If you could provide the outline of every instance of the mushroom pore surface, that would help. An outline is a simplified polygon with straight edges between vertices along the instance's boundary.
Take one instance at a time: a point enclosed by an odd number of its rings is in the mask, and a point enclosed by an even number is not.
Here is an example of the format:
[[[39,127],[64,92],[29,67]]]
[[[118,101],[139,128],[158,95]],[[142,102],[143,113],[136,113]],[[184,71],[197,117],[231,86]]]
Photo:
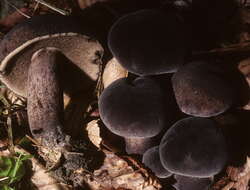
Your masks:
[[[166,178],[172,175],[172,173],[171,173],[165,169],[162,165],[160,161],[159,150],[159,146],[156,146],[149,149],[143,154],[143,158],[142,161],[146,166],[152,170],[157,177],[162,178]]]
[[[163,103],[163,97],[162,92],[160,88],[155,81],[149,78],[145,77],[139,77],[133,81],[129,81],[129,79],[125,78],[119,79],[114,82],[105,89],[101,95],[99,99],[99,107],[100,115],[102,120],[109,130],[116,134],[120,136],[131,138],[149,138],[154,136],[158,134],[163,128],[165,124],[166,114],[165,109]]]
[[[190,115],[201,117],[209,117],[217,115],[224,112],[232,106],[234,97],[232,89],[232,85],[226,76],[228,71],[225,66],[219,65],[215,63],[211,62],[203,61],[195,61],[197,62],[192,62],[182,67],[173,75],[172,80],[173,87],[175,95],[178,105],[183,112]]]
[[[142,10],[126,15],[121,18],[111,27],[108,38],[108,45],[115,58],[120,62],[122,66],[132,73],[140,75],[154,75],[175,72],[178,68],[178,67],[184,63],[184,59],[188,53],[189,49],[189,32],[177,15],[173,12],[165,13],[158,10]]]
[[[166,133],[163,137],[160,144],[159,148],[160,158],[163,166],[168,170],[173,173],[180,175],[194,177],[210,177],[218,173],[222,170],[226,163],[228,158],[228,154],[226,142],[225,138],[222,133],[219,129],[214,121],[206,118],[198,118],[192,117],[183,119],[174,124]]]
[[[92,87],[97,79],[99,66],[96,63],[100,60],[103,53],[103,48],[91,35],[91,29],[87,27],[84,29],[80,28],[79,22],[78,24],[75,18],[69,16],[53,15],[43,15],[39,16],[35,16],[17,25],[8,33],[4,37],[0,44],[0,67],[1,73],[0,78],[2,82],[14,92],[22,96],[27,97],[27,79],[30,62],[33,53],[40,49],[48,47],[54,47],[60,50],[72,63],[65,66],[64,77],[68,79],[64,81],[68,91],[80,91],[84,85],[84,89]]]

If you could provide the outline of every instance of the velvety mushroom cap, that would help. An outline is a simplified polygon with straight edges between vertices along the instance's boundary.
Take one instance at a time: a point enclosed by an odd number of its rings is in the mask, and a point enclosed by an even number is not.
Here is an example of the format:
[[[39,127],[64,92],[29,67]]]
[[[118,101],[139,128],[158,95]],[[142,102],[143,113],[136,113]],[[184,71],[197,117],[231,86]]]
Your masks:
[[[225,138],[222,133],[219,129],[214,121],[206,118],[197,118],[193,117],[180,120],[171,127],[162,138],[159,148],[160,157],[162,164],[165,168],[171,172],[179,175],[195,177],[210,177],[220,172],[226,164],[228,157],[227,147]]]
[[[78,66],[74,69],[65,66],[66,70],[80,70],[67,72],[73,75],[68,78],[77,78],[79,82],[82,86],[86,86],[97,79],[98,75],[98,65],[95,60],[100,60],[103,53],[103,48],[96,40],[92,39],[91,33],[91,29],[81,29],[75,18],[69,16],[53,15],[42,15],[40,16],[35,16],[30,19],[28,19],[14,27],[10,32],[6,34],[0,44],[0,61],[1,81],[5,83],[8,87],[16,93],[23,96],[27,96],[26,87],[29,65],[33,53],[40,49],[47,47],[52,47],[60,49],[63,54],[73,63]],[[71,88],[73,89],[77,83],[73,82]],[[77,76],[81,74],[81,78]]]
[[[146,166],[152,170],[157,177],[162,178],[166,178],[172,175],[172,173],[171,173],[164,168],[161,163],[159,153],[159,146],[156,146],[149,149],[143,154],[143,158],[142,161]]]
[[[178,175],[174,175],[175,180],[176,178],[176,184],[175,182],[174,187],[178,190],[209,190],[213,180],[211,179],[213,178],[198,178],[183,176]]]
[[[232,85],[226,76],[227,69],[225,67],[215,63],[203,61],[195,61],[197,62],[192,62],[182,67],[173,75],[172,80],[173,87],[175,95],[178,105],[183,112],[190,115],[202,117],[209,117],[217,115],[226,111],[233,103],[234,96],[232,89]]]
[[[160,88],[155,81],[149,78],[143,77],[139,77],[133,81],[129,81],[129,79],[125,78],[119,79],[108,86],[103,92],[100,97],[99,102],[99,109],[100,115],[102,120],[109,130],[118,135],[129,138],[147,138],[152,137],[156,135],[163,129],[165,122],[166,114],[163,102],[162,92]]]
[[[183,65],[184,59],[188,52],[189,40],[189,33],[177,15],[173,12],[165,13],[158,10],[143,10],[126,15],[121,18],[114,24],[110,30],[108,38],[108,44],[111,51],[118,61],[130,72],[140,75],[156,75],[158,74],[175,72],[182,63]]]

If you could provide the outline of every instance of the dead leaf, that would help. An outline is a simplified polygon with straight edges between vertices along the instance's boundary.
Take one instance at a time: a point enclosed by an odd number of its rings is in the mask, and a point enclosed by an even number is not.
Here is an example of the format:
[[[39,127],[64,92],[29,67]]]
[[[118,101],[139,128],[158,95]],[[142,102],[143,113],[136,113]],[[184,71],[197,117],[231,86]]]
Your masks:
[[[98,120],[92,120],[92,121],[88,123],[86,129],[88,133],[88,136],[90,140],[96,147],[100,149],[101,141],[102,143],[102,138],[100,136],[100,129],[98,124]]]
[[[104,87],[105,88],[113,82],[118,79],[125,77],[127,77],[128,73],[128,71],[120,65],[120,63],[114,58],[110,60],[105,67],[103,74],[103,79],[102,79]]]
[[[229,166],[227,169],[226,174],[223,178],[222,178],[215,184],[214,185],[211,190],[248,190],[249,188],[250,172],[250,158],[248,157],[247,156],[247,160],[244,166],[238,168]]]
[[[111,152],[105,151],[104,152],[106,156],[103,165],[100,169],[94,171],[93,175],[89,175],[87,178],[87,183],[93,190],[118,189],[145,190],[159,190],[161,187],[157,179],[155,179],[147,173],[145,169],[142,168],[135,164],[127,162],[126,160],[118,156]]]

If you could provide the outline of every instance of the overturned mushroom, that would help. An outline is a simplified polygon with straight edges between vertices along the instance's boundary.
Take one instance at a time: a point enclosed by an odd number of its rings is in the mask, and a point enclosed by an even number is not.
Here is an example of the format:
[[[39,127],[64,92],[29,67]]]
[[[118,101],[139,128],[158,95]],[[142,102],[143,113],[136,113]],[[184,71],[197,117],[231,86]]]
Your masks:
[[[28,114],[31,131],[36,138],[41,138],[46,145],[52,146],[64,143],[65,137],[62,127],[63,123],[63,92],[71,95],[82,90],[85,93],[92,90],[97,79],[98,75],[98,65],[103,53],[103,48],[96,40],[88,36],[90,30],[87,32],[79,28],[79,24],[73,18],[56,15],[44,15],[31,18],[13,28],[4,38],[0,44],[0,69],[1,73],[0,77],[2,82],[9,88],[16,93],[27,98],[28,104]]]
[[[163,137],[160,144],[159,149],[160,156],[161,162],[165,169],[175,174],[185,176],[203,178],[210,177],[219,173],[223,169],[227,162],[228,158],[228,153],[227,146],[225,138],[215,122],[213,120],[205,118],[198,118],[192,117],[183,119],[174,124],[166,133]]]
[[[158,10],[141,10],[134,13],[131,13],[122,17],[114,24],[110,30],[108,38],[108,45],[115,58],[130,72],[140,75],[156,75],[158,74],[175,72],[184,62],[189,50],[189,42],[190,40],[189,31],[185,26],[181,19],[177,16],[175,12],[171,12],[165,13]]]
[[[159,146],[156,146],[149,149],[143,154],[143,158],[142,161],[146,166],[152,170],[157,177],[162,178],[166,178],[172,175],[172,173],[166,170],[162,165],[160,160],[159,151]]]
[[[103,92],[99,100],[99,108],[101,119],[110,131],[125,138],[126,142],[126,149],[127,153],[143,154],[149,147],[152,147],[152,142],[151,138],[157,135],[163,128],[167,126],[167,120],[169,119],[165,109],[162,90],[153,79],[145,77],[140,77],[131,82],[128,78],[119,79],[108,86]]]

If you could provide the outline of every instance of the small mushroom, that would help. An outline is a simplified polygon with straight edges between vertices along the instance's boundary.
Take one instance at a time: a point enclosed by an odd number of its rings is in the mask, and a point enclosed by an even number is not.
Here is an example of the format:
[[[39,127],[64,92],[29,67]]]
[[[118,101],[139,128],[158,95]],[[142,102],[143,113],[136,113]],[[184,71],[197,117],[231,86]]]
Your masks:
[[[139,77],[132,81],[127,78],[118,79],[107,87],[102,93],[99,100],[99,110],[101,119],[109,130],[115,134],[124,137],[126,142],[126,149],[127,153],[143,154],[149,147],[152,147],[152,142],[151,138],[157,135],[165,127],[168,115],[166,113],[161,89],[153,79],[145,77]]]
[[[159,10],[141,10],[121,17],[118,21],[117,20],[110,30],[108,38],[108,45],[113,55],[121,64],[125,68],[130,72],[139,75],[155,75],[174,72],[184,63],[185,58],[188,54],[189,50],[190,38],[188,29],[184,25],[181,19],[177,16],[175,12],[170,12],[166,13]]]
[[[219,173],[224,167],[227,162],[228,158],[228,153],[227,146],[225,138],[215,122],[212,120],[207,118],[190,117],[181,120],[174,124],[166,133],[163,137],[160,144],[159,149],[160,156],[161,162],[165,169],[175,174],[180,175],[192,177],[204,178],[213,176]]]
[[[197,178],[184,176],[178,175],[174,175],[176,182],[173,186],[178,190],[209,190],[213,181],[213,177],[207,178]]]
[[[188,64],[182,67],[173,75],[172,80],[173,87],[177,103],[179,107],[184,113],[195,116],[202,117],[209,117],[217,115],[224,112],[228,109],[233,105],[234,97],[232,87],[232,83],[228,80],[227,75],[228,69],[224,66],[218,63],[214,63],[210,61],[195,61]]]
[[[91,93],[97,80],[99,68],[98,64],[100,61],[103,53],[103,49],[99,42],[92,37],[87,36],[92,29],[82,30],[73,17],[69,17],[57,15],[44,15],[33,17],[16,26],[6,35],[0,44],[0,79],[5,85],[17,94],[27,98],[28,106],[28,115],[31,131],[36,138],[41,138],[46,141],[48,145],[54,146],[55,142],[60,143],[64,137],[62,126],[63,124],[63,93],[70,95],[80,91],[87,93]]]
[[[172,175],[172,173],[166,170],[162,165],[160,160],[159,151],[159,146],[156,146],[149,149],[143,154],[143,158],[142,161],[147,167],[151,169],[156,176],[160,178],[166,178]]]

